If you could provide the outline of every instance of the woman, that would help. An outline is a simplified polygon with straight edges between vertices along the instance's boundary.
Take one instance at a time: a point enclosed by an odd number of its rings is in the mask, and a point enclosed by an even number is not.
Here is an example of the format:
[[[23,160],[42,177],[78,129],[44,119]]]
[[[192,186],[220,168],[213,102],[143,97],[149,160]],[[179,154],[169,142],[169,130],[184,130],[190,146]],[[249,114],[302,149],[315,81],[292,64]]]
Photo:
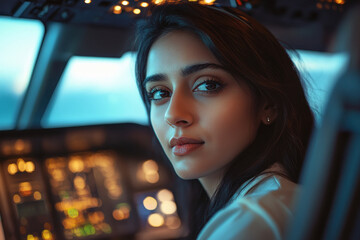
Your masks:
[[[313,122],[313,117],[304,93],[297,71],[285,50],[267,30],[253,19],[238,10],[229,8],[218,8],[193,4],[170,4],[156,8],[151,17],[138,28],[138,53],[136,65],[137,82],[147,108],[151,125],[163,149],[179,177],[186,179],[198,179],[205,191],[196,194],[198,201],[196,218],[197,230],[192,232],[200,239],[281,239],[292,214],[291,201],[297,189],[297,184]]]

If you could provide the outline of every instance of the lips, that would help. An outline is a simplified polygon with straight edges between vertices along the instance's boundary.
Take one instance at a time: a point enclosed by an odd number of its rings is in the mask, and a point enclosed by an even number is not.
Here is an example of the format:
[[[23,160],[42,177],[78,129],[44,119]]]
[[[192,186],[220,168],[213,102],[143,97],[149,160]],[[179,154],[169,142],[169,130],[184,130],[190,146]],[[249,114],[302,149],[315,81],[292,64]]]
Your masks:
[[[186,155],[200,147],[204,144],[204,141],[190,138],[182,137],[180,138],[172,138],[170,142],[170,146],[172,149],[173,154],[177,156],[182,156]]]

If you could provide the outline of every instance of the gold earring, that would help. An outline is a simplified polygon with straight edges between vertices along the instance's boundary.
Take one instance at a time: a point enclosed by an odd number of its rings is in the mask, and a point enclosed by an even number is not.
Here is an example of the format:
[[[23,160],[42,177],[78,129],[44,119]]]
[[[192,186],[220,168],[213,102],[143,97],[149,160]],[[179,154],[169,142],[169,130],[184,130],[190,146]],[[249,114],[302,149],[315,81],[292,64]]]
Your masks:
[[[269,124],[271,121],[269,116],[266,117],[266,122]]]

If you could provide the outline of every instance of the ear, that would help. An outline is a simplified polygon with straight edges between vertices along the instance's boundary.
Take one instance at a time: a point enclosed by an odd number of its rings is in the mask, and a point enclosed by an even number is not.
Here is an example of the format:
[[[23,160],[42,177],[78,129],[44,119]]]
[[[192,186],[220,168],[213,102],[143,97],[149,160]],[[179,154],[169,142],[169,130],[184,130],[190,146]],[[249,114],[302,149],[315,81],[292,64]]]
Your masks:
[[[263,123],[263,124],[267,125],[271,125],[276,119],[278,115],[278,110],[276,106],[267,103],[265,104],[264,104],[261,115],[261,119]]]

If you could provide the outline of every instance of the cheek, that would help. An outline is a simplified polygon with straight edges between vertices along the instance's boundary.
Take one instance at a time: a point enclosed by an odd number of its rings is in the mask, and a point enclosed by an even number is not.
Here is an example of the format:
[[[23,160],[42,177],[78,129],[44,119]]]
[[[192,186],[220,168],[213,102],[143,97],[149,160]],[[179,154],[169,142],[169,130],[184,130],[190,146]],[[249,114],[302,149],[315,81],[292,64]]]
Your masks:
[[[164,116],[162,112],[157,109],[155,110],[151,110],[150,113],[150,120],[151,126],[152,126],[156,136],[163,147],[164,147],[165,139],[165,131]]]
[[[214,109],[207,118],[203,119],[206,121],[206,128],[210,130],[210,136],[212,140],[216,142],[220,148],[224,148],[228,151],[238,154],[240,152],[252,142],[256,135],[257,129],[259,125],[260,121],[257,120],[251,106],[252,106],[251,102],[242,100],[243,101],[231,101],[224,105],[222,104]]]

